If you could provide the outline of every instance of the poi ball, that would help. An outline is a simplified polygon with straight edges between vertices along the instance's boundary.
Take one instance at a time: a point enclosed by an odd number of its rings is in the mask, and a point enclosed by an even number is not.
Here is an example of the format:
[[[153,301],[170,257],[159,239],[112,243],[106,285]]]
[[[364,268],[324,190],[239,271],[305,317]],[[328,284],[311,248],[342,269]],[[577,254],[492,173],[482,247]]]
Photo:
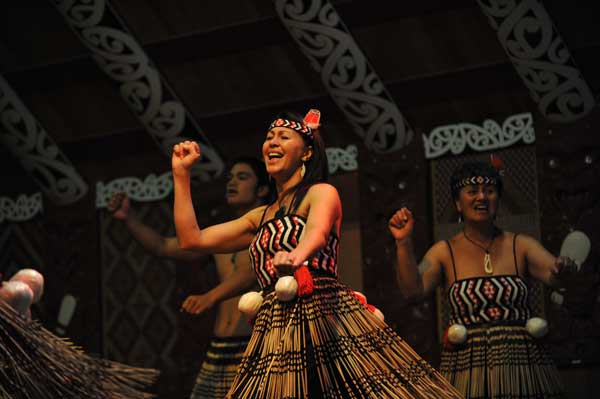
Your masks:
[[[275,292],[278,300],[285,302],[289,301],[295,298],[298,290],[298,284],[296,280],[293,276],[284,276],[279,278],[275,286]]]
[[[373,311],[374,316],[382,322],[385,322],[385,317],[383,313],[377,308],[375,307]]]
[[[534,317],[529,319],[528,319],[525,327],[528,332],[532,336],[536,338],[540,338],[544,336],[548,333],[548,325],[547,321],[542,318],[538,317]]]
[[[467,329],[462,325],[458,324],[454,324],[449,327],[448,332],[448,340],[453,344],[461,344],[465,342],[467,338]]]
[[[252,318],[257,314],[263,302],[263,298],[261,293],[254,291],[250,291],[241,296],[238,302],[238,307],[239,311],[248,316]]]
[[[561,256],[565,256],[571,258],[577,265],[577,270],[579,270],[586,260],[591,250],[591,242],[588,236],[582,231],[575,230],[571,232],[565,237],[561,246],[560,253]]]
[[[18,312],[23,315],[25,315],[33,301],[34,295],[29,285],[20,281],[9,281],[7,282],[3,282],[0,288],[0,298],[7,302],[12,307]]]
[[[42,274],[36,270],[29,268],[18,270],[18,272],[9,280],[12,281],[20,281],[28,285],[33,293],[33,303],[37,303],[41,298],[43,294],[44,288],[44,278]]]
[[[556,291],[553,291],[550,296],[550,300],[557,305],[563,305],[564,301],[564,296],[560,293]]]

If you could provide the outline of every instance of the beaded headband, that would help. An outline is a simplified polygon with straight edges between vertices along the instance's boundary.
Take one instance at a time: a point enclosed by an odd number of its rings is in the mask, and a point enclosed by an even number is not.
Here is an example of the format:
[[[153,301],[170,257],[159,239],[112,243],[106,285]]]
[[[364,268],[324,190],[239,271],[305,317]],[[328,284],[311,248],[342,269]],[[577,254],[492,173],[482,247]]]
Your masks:
[[[268,130],[270,130],[276,127],[283,127],[291,129],[297,132],[306,138],[311,142],[313,141],[314,135],[312,130],[318,128],[320,124],[320,111],[315,109],[311,109],[307,113],[302,122],[280,118],[277,119],[272,122]]]
[[[473,176],[465,178],[458,181],[453,187],[455,189],[460,189],[463,187],[471,185],[492,185],[497,186],[498,182],[496,178],[492,177],[484,176]]]

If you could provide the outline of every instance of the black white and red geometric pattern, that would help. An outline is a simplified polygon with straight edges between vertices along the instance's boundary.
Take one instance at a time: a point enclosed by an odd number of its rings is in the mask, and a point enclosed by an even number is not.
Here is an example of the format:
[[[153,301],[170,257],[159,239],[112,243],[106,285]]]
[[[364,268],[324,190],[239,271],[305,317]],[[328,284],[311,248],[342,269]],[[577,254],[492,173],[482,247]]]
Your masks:
[[[306,137],[310,141],[312,141],[314,137],[312,130],[309,126],[297,121],[279,118],[272,122],[269,128],[269,131],[275,127],[283,127],[291,129]]]
[[[497,181],[494,177],[484,176],[473,176],[471,177],[465,178],[459,181],[454,185],[453,189],[459,189],[471,185],[497,185]]]
[[[448,296],[451,307],[451,323],[462,324],[468,326],[480,324],[507,321],[516,321],[525,323],[530,317],[531,312],[528,303],[528,290],[526,282],[518,276],[514,275],[490,276],[470,278],[454,282],[448,290]]]
[[[277,251],[291,251],[298,245],[307,221],[301,216],[293,214],[287,214],[280,218],[276,218],[266,221],[261,227],[250,245],[250,257],[261,288],[267,287],[275,283],[277,278],[273,262],[273,257]],[[333,276],[338,277],[337,261],[339,246],[339,240],[336,235],[330,234],[326,245],[313,257],[309,261],[310,268],[327,272]]]

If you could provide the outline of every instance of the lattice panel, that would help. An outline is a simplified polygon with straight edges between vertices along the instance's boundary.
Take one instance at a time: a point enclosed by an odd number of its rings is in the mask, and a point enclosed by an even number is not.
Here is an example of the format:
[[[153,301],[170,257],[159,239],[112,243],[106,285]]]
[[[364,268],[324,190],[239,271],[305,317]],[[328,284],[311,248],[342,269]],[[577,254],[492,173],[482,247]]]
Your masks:
[[[103,322],[104,355],[110,359],[141,366],[173,369],[176,363],[172,356],[172,351],[178,337],[176,306],[172,303],[176,284],[175,266],[173,262],[157,258],[148,253],[133,239],[122,222],[115,220],[105,211],[101,211],[100,216],[101,235],[100,236],[101,246]],[[174,236],[171,205],[165,201],[135,205],[136,216],[163,235]]]
[[[497,224],[502,228],[510,231],[527,234],[540,239],[540,219],[538,210],[536,154],[534,146],[524,146],[506,149],[494,152],[504,161],[504,191],[498,213]],[[458,217],[449,187],[449,182],[452,172],[463,162],[473,160],[489,161],[489,153],[458,156],[431,161],[432,189],[433,197],[434,237],[435,241],[449,238],[461,230],[462,226],[456,222]],[[545,316],[543,287],[541,283],[530,281],[530,304],[534,315]],[[446,298],[445,290],[439,289],[438,293],[439,327],[440,337],[448,322],[448,314],[449,310]]]
[[[376,155],[364,151],[360,153],[360,201],[361,207],[360,216],[364,290],[370,302],[381,309],[385,316],[387,323],[414,348],[416,352],[432,364],[437,362],[439,346],[435,338],[436,312],[431,299],[418,304],[408,303],[403,297],[397,284],[394,259],[395,244],[387,226],[390,217],[403,206],[409,207],[415,216],[416,222],[414,237],[416,256],[421,257],[431,241],[429,234],[430,224],[427,207],[427,171],[419,141],[415,140],[409,146],[406,152],[389,155]]]

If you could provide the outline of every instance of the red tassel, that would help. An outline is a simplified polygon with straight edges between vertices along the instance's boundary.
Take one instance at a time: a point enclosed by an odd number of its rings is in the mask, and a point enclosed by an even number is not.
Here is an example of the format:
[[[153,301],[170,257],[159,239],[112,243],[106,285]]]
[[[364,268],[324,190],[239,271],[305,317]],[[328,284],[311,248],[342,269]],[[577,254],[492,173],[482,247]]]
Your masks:
[[[356,291],[352,290],[349,291],[362,303],[362,304],[366,306],[367,304],[366,298],[365,297],[358,294],[357,293]]]
[[[307,265],[303,265],[294,271],[294,276],[298,284],[298,288],[297,295],[300,297],[304,297],[312,294],[314,286],[313,285],[313,280]]]
[[[373,313],[374,313],[376,308],[375,307],[375,306],[371,304],[367,304],[366,306],[370,312],[371,311]]]

